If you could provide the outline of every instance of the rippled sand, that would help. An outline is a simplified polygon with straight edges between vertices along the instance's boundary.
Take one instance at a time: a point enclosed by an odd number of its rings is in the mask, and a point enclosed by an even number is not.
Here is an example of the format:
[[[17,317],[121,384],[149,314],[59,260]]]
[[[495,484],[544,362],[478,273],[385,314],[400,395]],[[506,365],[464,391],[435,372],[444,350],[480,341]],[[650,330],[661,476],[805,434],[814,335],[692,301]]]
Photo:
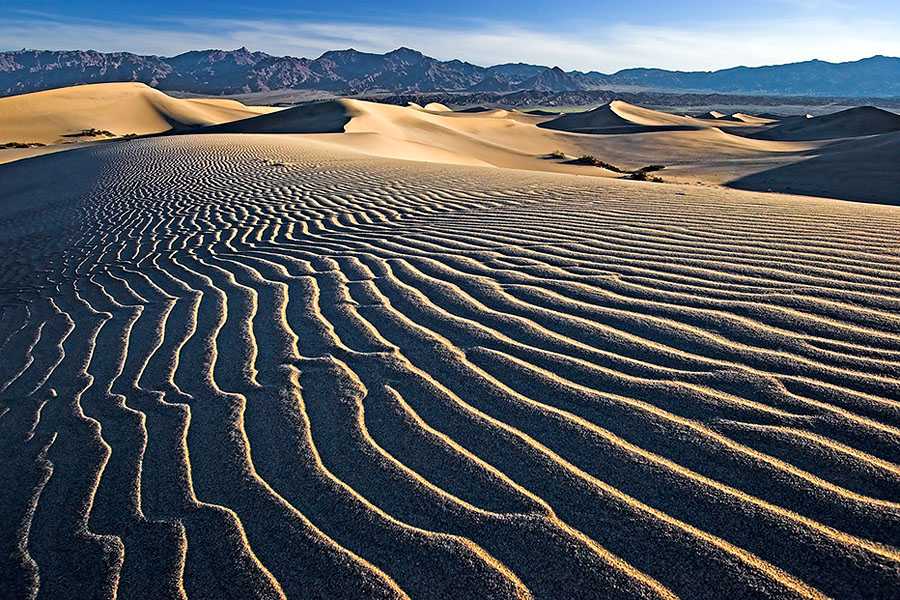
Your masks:
[[[897,598],[900,581],[900,208],[725,190],[363,157],[312,141],[256,135],[209,135],[148,139],[86,148],[0,165],[0,598],[550,598]]]

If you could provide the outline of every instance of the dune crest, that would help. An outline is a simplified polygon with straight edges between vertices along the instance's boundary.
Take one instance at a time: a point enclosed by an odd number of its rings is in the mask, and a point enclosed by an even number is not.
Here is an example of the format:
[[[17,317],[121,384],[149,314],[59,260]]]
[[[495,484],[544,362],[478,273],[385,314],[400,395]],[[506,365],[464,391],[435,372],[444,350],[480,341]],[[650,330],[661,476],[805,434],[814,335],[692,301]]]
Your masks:
[[[431,162],[569,172],[585,172],[583,167],[549,163],[539,157],[559,146],[576,153],[576,145],[556,133],[539,129],[534,126],[542,118],[514,114],[504,110],[490,110],[478,112],[454,112],[433,107],[401,106],[350,99],[341,99],[295,107],[271,114],[205,128],[204,133],[251,133],[316,134],[309,139],[376,156]]]
[[[573,132],[590,133],[641,133],[659,131],[694,130],[722,126],[740,127],[746,124],[740,121],[729,121],[723,113],[716,113],[722,117],[708,118],[697,118],[672,114],[633,105],[617,100],[585,112],[564,113],[555,119],[541,124],[542,127]]]
[[[453,110],[448,107],[440,103],[436,102],[426,104],[423,108],[423,110],[435,112],[450,112]]]
[[[86,130],[108,131],[115,136],[152,134],[176,129],[193,128],[251,117],[279,110],[271,107],[249,107],[233,100],[205,99],[178,99],[140,83],[104,83],[71,87],[4,98],[0,98],[0,142],[37,142],[49,144],[88,139],[77,134]]]

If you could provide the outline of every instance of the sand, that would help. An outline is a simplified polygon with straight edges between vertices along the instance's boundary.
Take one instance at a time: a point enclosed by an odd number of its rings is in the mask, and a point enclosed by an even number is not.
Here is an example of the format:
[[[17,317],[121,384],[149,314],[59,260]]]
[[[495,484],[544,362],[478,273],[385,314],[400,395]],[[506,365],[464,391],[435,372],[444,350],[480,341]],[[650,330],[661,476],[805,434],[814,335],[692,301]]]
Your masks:
[[[735,133],[735,128],[754,132],[760,128],[740,121],[726,131],[701,119],[677,116],[617,102],[582,113],[567,113],[563,116],[526,114],[517,111],[493,110],[455,112],[411,106],[405,107],[344,99],[287,109],[281,112],[205,128],[208,133],[251,133],[304,134],[303,138],[374,156],[447,164],[495,167],[619,178],[626,175],[595,167],[577,164],[577,159],[589,154],[629,172],[654,163],[667,166],[666,180],[720,185],[735,179],[808,158],[809,152],[822,146],[820,142],[784,142],[754,139]]]
[[[900,583],[900,278],[899,211],[892,207],[722,189],[380,158],[306,135],[195,134],[101,144],[0,165],[0,500],[3,598],[537,598],[894,598]]]
[[[46,147],[0,150],[0,275],[0,598],[91,598],[616,599],[897,598],[900,572],[900,208],[867,202],[897,203],[899,136],[890,117],[865,110],[820,119],[690,118],[618,103],[580,114],[550,115],[501,110],[454,112],[441,105],[399,107],[345,99],[271,112],[221,99],[177,100],[138,84],[106,84],[0,99],[0,112],[22,141],[48,140]],[[627,169],[661,163],[666,184],[625,180],[626,173],[574,163],[585,153]],[[151,135],[58,143],[68,131],[88,128]],[[773,188],[860,202],[762,192]]]
[[[801,116],[775,120],[739,113],[730,116],[713,110],[704,118],[687,117],[617,102],[579,113],[551,114],[501,110],[453,111],[441,104],[397,106],[341,98],[282,110],[269,107],[249,107],[229,99],[175,99],[141,84],[120,83],[82,86],[0,99],[0,131],[11,141],[47,143],[41,147],[0,149],[0,164],[95,143],[118,143],[126,133],[151,134],[226,133],[296,135],[330,146],[343,152],[432,163],[502,168],[619,178],[648,165],[664,165],[664,181],[813,195],[890,204],[897,204],[897,171],[880,167],[900,159],[892,137],[900,127],[899,116],[867,106],[813,118]],[[615,166],[621,172],[578,163],[584,155]],[[100,135],[80,136],[85,129],[95,129]]]
[[[597,170],[545,159],[546,155],[558,148],[577,155],[578,147],[575,139],[562,133],[540,129],[536,125],[545,119],[502,110],[491,110],[474,113],[453,112],[432,103],[425,107],[411,106],[404,107],[356,100],[344,99],[296,107],[272,114],[207,128],[208,133],[236,133],[323,134],[305,138],[370,155],[427,162],[577,173],[585,173]]]
[[[755,138],[788,141],[826,140],[884,134],[900,131],[900,115],[873,107],[864,107],[849,108],[835,113],[812,117],[808,116],[788,119],[784,122],[755,134]]]
[[[837,197],[848,200],[900,205],[900,170],[893,165],[900,164],[900,131],[852,140],[838,140],[813,153],[805,160],[775,167],[771,169],[745,175],[727,182],[728,186],[740,189],[763,191],[776,189],[797,194]]]
[[[135,134],[139,135],[164,132],[172,129],[189,128],[242,119],[279,110],[271,107],[249,107],[233,100],[221,99],[176,99],[140,83],[105,83],[71,87],[9,97],[0,98],[0,144],[11,142],[54,144],[83,141],[92,137],[77,135],[84,130],[94,129],[109,132],[111,136],[96,136],[102,138]]]

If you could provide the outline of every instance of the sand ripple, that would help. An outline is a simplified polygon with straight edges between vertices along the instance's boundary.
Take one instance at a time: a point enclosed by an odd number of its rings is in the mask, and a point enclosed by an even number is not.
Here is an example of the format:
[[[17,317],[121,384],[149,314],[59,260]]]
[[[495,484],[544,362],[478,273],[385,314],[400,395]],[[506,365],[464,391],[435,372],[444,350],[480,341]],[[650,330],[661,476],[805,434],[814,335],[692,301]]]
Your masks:
[[[67,152],[0,167],[0,539],[2,598],[750,598],[896,598],[900,581],[900,215],[894,208],[707,189],[356,157],[313,143],[270,136],[206,135],[136,141]]]

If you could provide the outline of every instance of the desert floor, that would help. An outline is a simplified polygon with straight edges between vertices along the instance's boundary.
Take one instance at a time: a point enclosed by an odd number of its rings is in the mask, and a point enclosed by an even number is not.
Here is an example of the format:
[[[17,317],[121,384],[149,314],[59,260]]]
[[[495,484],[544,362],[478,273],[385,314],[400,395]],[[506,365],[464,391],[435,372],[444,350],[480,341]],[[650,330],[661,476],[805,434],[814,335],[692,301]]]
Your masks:
[[[366,156],[314,137],[207,133],[101,143],[0,166],[0,598],[545,598],[897,598],[900,579],[900,208],[724,189]]]

